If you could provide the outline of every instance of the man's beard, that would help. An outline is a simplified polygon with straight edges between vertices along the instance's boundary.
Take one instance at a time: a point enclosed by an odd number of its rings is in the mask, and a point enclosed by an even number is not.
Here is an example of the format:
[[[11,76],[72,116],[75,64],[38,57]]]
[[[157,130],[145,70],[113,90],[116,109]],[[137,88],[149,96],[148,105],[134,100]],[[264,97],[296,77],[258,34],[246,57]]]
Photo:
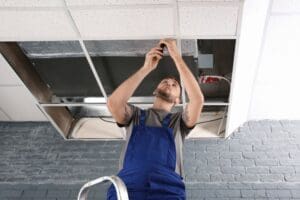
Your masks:
[[[175,98],[172,94],[168,93],[161,89],[156,89],[154,92],[154,94],[155,96],[164,100],[169,103],[173,103],[175,102]]]

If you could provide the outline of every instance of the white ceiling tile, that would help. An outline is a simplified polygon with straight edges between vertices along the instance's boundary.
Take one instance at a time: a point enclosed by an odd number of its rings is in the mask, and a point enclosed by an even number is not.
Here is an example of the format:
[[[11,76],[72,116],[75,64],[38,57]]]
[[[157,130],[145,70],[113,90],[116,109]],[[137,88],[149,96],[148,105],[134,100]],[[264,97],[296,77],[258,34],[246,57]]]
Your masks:
[[[1,10],[0,15],[0,40],[5,41],[26,41],[30,40],[34,41],[45,40],[72,40],[76,39],[76,34],[75,34],[64,10],[52,10],[54,9],[34,10],[27,9],[23,10],[17,9],[15,10]]]
[[[0,106],[4,112],[8,114],[14,122],[15,121],[47,121],[46,117],[44,115],[38,108],[35,104],[35,102],[34,97],[33,97],[25,86],[6,87],[2,86],[4,87],[0,87]]]
[[[63,6],[63,4],[62,0],[0,0],[0,7],[59,7]]]
[[[180,2],[218,2],[216,3],[223,2],[239,2],[242,0],[177,0]]]
[[[173,35],[173,15],[172,8],[143,8],[139,9],[123,8],[112,8],[108,9],[72,9],[71,12],[74,19],[80,31],[83,38],[101,39],[130,38],[140,37],[163,36]]]
[[[185,4],[180,4],[179,8],[180,12],[180,21],[181,33],[182,37],[189,36],[200,36],[204,35],[215,36],[223,36],[221,35],[230,36],[236,36],[236,30],[238,19],[239,4],[222,4],[214,3],[216,4],[210,3],[205,3],[189,4],[183,3]]]
[[[300,1],[298,0],[273,0],[272,12],[286,13],[295,12],[300,12]]]
[[[81,6],[100,5],[134,5],[153,4],[162,4],[171,3],[174,1],[172,0],[158,0],[160,1],[154,0],[100,0],[102,1],[96,0],[66,0],[68,6]]]
[[[23,85],[23,83],[13,70],[9,64],[8,64],[6,60],[3,56],[4,55],[0,54],[0,86],[3,85]]]

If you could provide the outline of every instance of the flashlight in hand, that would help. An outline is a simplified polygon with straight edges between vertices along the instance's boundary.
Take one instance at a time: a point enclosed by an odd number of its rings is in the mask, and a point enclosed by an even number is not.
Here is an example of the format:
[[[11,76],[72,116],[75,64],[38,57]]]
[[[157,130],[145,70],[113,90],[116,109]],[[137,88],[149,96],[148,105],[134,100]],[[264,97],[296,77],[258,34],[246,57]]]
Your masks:
[[[164,48],[166,48],[166,45],[163,43],[161,43],[160,46],[162,48],[161,52],[163,53],[164,52]]]

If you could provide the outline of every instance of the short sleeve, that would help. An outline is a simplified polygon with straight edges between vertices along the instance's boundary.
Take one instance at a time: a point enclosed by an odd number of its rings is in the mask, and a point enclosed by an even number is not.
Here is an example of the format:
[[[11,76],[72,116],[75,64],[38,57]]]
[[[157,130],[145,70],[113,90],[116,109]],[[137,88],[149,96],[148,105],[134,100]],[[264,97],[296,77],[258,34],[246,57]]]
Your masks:
[[[139,108],[129,103],[126,104],[132,109],[132,115],[128,121],[127,123],[123,124],[116,122],[117,126],[120,127],[128,127],[132,121],[137,115]]]
[[[196,125],[196,123],[194,126],[190,127],[187,126],[184,121],[182,117],[183,112],[181,112],[180,115],[180,125],[181,133],[184,139]]]

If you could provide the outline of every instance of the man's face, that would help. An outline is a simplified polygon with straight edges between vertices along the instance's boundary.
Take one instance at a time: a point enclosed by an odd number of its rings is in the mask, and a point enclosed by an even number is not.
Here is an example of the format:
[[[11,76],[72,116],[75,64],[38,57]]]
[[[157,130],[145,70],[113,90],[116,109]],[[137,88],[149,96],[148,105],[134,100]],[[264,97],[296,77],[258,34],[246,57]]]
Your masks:
[[[175,103],[175,104],[179,103],[180,95],[180,86],[177,81],[171,78],[167,78],[165,79],[164,79],[160,82],[155,91],[155,96],[159,97],[164,100],[170,103]]]

